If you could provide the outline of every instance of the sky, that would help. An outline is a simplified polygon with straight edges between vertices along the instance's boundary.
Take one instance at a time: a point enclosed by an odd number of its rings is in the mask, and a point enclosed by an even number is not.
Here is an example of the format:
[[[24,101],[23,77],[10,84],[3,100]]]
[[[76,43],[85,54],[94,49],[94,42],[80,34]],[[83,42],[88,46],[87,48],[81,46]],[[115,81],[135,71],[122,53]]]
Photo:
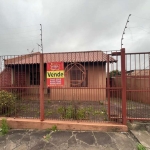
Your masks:
[[[40,24],[42,24],[42,32],[43,50],[45,53],[58,52],[85,51],[101,50],[103,51],[116,50],[120,50],[121,46],[121,37],[129,14],[131,14],[127,27],[125,31],[123,42],[123,46],[126,50],[126,52],[145,52],[149,51],[150,43],[150,0],[89,0],[20,0],[0,0],[0,55],[17,55],[40,51],[41,53],[41,48],[37,45],[41,43],[41,35]]]

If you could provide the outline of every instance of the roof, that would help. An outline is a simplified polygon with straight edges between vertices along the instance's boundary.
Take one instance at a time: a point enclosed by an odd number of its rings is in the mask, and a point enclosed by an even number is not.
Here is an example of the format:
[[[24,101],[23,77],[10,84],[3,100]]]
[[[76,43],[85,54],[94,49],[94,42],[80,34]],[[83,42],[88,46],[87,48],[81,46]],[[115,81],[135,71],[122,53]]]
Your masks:
[[[88,51],[84,52],[70,52],[52,53],[44,53],[44,63],[51,62],[107,62],[107,57],[108,55],[101,51]],[[40,52],[36,52],[38,53],[35,53],[23,55],[18,56],[13,58],[7,59],[5,61],[5,65],[14,64],[34,64],[40,63]],[[109,58],[109,63],[116,62],[116,60],[114,58],[110,57]]]
[[[133,70],[129,72],[128,70],[127,74],[129,75],[134,76],[148,76],[150,72],[150,69],[143,69],[139,70]]]

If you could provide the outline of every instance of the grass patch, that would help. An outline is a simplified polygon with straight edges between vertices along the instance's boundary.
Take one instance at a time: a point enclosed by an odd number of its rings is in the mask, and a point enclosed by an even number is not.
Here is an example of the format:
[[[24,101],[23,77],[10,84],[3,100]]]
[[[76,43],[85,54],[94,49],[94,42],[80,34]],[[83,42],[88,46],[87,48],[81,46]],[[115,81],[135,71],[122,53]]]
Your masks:
[[[9,127],[6,119],[2,119],[1,125],[0,128],[0,134],[3,135],[7,134],[10,128]]]
[[[146,147],[139,143],[137,146],[137,149],[140,150],[146,150]]]

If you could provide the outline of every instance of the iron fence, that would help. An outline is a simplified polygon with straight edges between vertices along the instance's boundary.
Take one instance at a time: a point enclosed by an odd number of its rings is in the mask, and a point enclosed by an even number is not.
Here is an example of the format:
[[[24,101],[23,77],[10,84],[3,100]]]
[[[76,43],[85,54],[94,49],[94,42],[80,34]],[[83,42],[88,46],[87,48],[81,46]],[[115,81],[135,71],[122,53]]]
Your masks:
[[[18,56],[0,56],[0,63],[0,116],[27,118],[36,118],[42,121],[45,119],[66,120],[91,121],[93,122],[112,121],[119,122],[125,124],[127,120],[150,120],[149,112],[150,110],[150,67],[150,53],[125,53],[124,48],[120,51],[107,51],[105,52],[99,51],[58,53],[43,53],[45,54],[35,53]]]
[[[46,54],[35,53],[19,56],[1,56],[1,60],[0,87],[1,92],[0,95],[5,95],[0,99],[5,101],[5,105],[1,105],[1,110],[0,115],[3,116],[13,117],[30,118],[40,118],[40,120],[49,119],[65,120],[96,121],[109,121],[108,114],[108,103],[106,93],[106,73],[107,63],[116,63],[116,61],[113,57],[107,58],[109,52],[95,51],[90,52],[62,53],[44,53]],[[13,101],[11,105],[7,103],[10,99],[9,96],[13,96]],[[63,75],[60,77],[61,73]],[[9,95],[7,98],[7,94]]]
[[[0,67],[1,65],[0,72],[0,116],[12,117],[31,118],[39,118],[39,113],[40,115],[39,108],[40,101],[39,96],[39,88],[40,84],[39,71],[39,67],[40,65],[38,59],[39,61],[39,54],[35,53],[37,54],[31,54],[19,56],[1,56],[0,59]]]

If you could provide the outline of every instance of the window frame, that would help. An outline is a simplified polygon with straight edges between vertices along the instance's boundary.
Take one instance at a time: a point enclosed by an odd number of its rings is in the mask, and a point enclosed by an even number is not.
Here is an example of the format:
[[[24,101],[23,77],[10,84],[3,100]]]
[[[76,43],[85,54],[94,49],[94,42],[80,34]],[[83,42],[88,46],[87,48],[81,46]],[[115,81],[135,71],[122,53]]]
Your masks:
[[[71,69],[70,72],[70,87],[75,88],[73,87],[84,88],[88,87],[88,71],[86,68],[85,72],[86,71],[85,75],[85,79],[84,80],[82,79],[84,75],[83,74],[81,70],[77,69]],[[82,83],[76,83],[78,84],[75,83],[75,84],[71,82],[75,82],[77,82],[75,81],[80,82]],[[73,77],[75,71],[76,73],[75,77],[74,75]],[[79,71],[81,73],[79,76]]]

